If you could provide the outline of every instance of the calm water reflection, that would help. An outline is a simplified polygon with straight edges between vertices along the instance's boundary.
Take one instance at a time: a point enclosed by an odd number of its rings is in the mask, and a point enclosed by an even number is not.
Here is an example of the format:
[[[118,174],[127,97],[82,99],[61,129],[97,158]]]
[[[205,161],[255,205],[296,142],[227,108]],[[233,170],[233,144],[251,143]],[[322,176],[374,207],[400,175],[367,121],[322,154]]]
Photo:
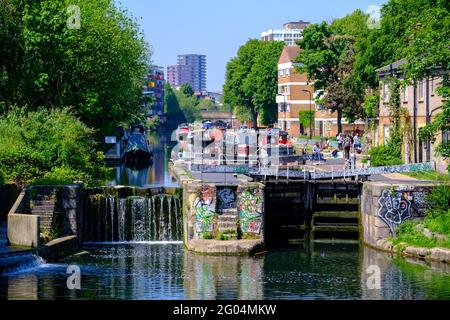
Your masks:
[[[150,148],[153,154],[153,159],[150,164],[138,167],[128,167],[124,165],[118,166],[113,169],[111,180],[107,182],[108,186],[122,185],[140,187],[158,187],[162,186],[171,187],[177,187],[178,184],[174,178],[168,173],[168,167],[171,151],[175,144],[170,141],[170,136],[149,135],[148,139],[150,142]]]
[[[199,255],[184,251],[182,244],[122,244],[84,247],[87,253],[71,257],[59,264],[46,264],[26,272],[4,276],[0,276],[0,298],[19,299],[217,299],[450,299],[450,272],[412,264],[401,260],[394,260],[386,254],[366,248],[360,249],[358,244],[316,244],[306,247],[301,246],[278,250],[256,257],[224,257]],[[70,291],[66,289],[66,267],[72,263],[80,266],[82,274],[81,284],[82,290]],[[366,284],[368,276],[365,271],[368,266],[376,264],[381,268],[381,290],[368,290]]]

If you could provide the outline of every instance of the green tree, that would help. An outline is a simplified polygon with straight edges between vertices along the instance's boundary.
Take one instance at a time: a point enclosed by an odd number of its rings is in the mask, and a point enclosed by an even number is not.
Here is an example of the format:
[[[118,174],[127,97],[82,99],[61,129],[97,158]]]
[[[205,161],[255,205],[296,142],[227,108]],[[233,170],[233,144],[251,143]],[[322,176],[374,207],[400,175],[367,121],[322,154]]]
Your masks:
[[[265,42],[252,39],[239,48],[237,55],[227,64],[226,75],[226,81],[224,87],[224,103],[231,105],[234,109],[237,116],[242,120],[252,120],[254,129],[257,129],[257,121],[260,114],[262,124],[270,124],[276,121],[277,67],[277,63],[284,44],[280,42]]]
[[[177,99],[181,110],[187,122],[191,123],[197,120],[201,120],[201,115],[199,106],[198,105],[199,102],[195,96],[191,95],[186,95],[180,90],[174,90],[175,95]]]
[[[6,112],[9,107],[16,102],[15,100],[15,96],[20,83],[20,66],[22,63],[23,55],[21,27],[22,24],[20,15],[12,0],[0,0],[0,86],[0,114]]]
[[[6,37],[8,43],[2,47],[14,47],[19,51],[14,53],[19,61],[17,67],[19,72],[7,69],[7,84],[6,88],[14,88],[14,92],[10,92],[6,105],[25,105],[30,110],[36,110],[41,107],[54,108],[73,107],[74,112],[89,126],[101,130],[102,134],[113,131],[117,124],[131,118],[142,111],[141,106],[142,80],[145,73],[150,51],[143,38],[138,25],[125,10],[119,9],[112,0],[91,1],[87,0],[1,0],[9,5],[1,11],[12,14],[5,15],[7,21],[17,17],[20,22],[15,29],[18,33],[16,38]],[[81,22],[79,29],[68,28],[67,23],[71,13],[66,10],[71,5],[80,6]]]
[[[217,111],[218,109],[217,105],[212,102],[211,100],[207,99],[200,99],[198,103],[198,107],[200,110]]]
[[[315,116],[315,112],[313,111],[306,110],[304,111],[299,111],[299,121],[301,125],[302,123],[303,128],[309,128],[314,122]]]
[[[169,83],[165,83],[164,90],[164,98],[165,112],[167,116],[167,124],[170,130],[174,130],[178,124],[186,122],[186,118],[181,110],[177,97],[174,91]]]
[[[337,112],[337,117],[338,131],[342,133],[342,115],[351,121],[361,117],[363,113],[362,104],[363,92],[365,92],[353,76],[354,51],[355,35],[347,34],[339,34],[340,30],[346,33],[348,29],[353,30],[347,26],[345,30],[342,26],[349,24],[352,20],[348,21],[344,20],[345,24],[338,23],[333,27],[324,22],[320,24],[313,24],[306,29],[303,34],[303,39],[299,41],[299,45],[302,50],[296,60],[300,65],[296,67],[299,72],[306,72],[308,79],[314,82],[314,89],[324,93],[323,101],[326,108]],[[359,26],[361,19],[354,19]]]
[[[195,93],[191,85],[186,83],[187,84],[183,84],[180,88],[180,90],[185,96],[189,97],[194,96],[194,92]]]

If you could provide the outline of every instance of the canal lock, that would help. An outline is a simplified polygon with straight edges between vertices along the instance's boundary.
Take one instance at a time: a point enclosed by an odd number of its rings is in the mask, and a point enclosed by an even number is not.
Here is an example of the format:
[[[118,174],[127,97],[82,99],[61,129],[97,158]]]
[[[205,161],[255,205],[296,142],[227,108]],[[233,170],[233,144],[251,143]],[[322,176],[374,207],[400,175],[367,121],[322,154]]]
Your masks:
[[[267,247],[280,246],[299,242],[324,239],[331,240],[343,239],[358,240],[359,236],[359,222],[361,183],[356,181],[291,181],[284,183],[268,182],[265,186],[265,241]]]

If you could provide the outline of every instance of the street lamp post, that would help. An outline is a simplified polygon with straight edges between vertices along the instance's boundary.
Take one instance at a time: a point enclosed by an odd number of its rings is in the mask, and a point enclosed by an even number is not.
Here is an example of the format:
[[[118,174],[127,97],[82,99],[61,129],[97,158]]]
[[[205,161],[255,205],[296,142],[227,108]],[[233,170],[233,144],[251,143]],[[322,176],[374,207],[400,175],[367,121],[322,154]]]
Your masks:
[[[310,97],[309,101],[310,109],[309,107],[310,117],[310,140],[312,140],[312,92],[308,90],[304,89],[302,89],[302,91],[308,93],[309,95],[309,99]]]
[[[287,96],[285,91],[283,95],[284,97],[284,107],[283,105],[284,113],[284,130],[287,131],[287,122],[286,118],[287,106]]]

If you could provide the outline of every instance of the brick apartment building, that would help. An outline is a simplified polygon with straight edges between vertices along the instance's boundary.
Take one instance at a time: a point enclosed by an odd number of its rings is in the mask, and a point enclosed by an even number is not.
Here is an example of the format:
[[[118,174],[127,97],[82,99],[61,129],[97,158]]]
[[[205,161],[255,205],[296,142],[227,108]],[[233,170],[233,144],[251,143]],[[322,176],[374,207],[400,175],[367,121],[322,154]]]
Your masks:
[[[314,93],[313,86],[308,83],[306,74],[300,74],[295,71],[295,59],[298,55],[300,48],[297,46],[285,46],[279,59],[278,64],[278,94],[276,100],[278,107],[278,127],[286,131],[292,136],[298,137],[301,133],[305,133],[309,134],[309,128],[301,128],[299,118],[299,112],[304,111],[315,110]],[[312,98],[310,101],[310,94]],[[302,91],[307,90],[308,92]]]
[[[300,74],[295,71],[295,60],[301,50],[298,46],[285,46],[278,62],[278,93],[277,97],[278,109],[278,127],[286,131],[292,136],[298,137],[303,134],[309,136],[310,132],[309,126],[305,127],[301,126],[299,116],[299,111],[309,111],[311,109],[314,113],[314,120],[311,126],[313,136],[332,137],[336,136],[338,132],[337,127],[337,113],[323,108],[315,103],[316,94],[313,85],[309,83],[306,74]],[[363,130],[364,122],[356,122],[350,125],[344,117],[342,120],[343,133],[352,133],[356,127]]]
[[[442,83],[444,71],[436,69],[434,76],[424,79],[400,89],[400,100],[401,106],[407,110],[410,118],[410,132],[406,132],[403,143],[402,157],[405,163],[414,163],[428,161],[436,161],[440,167],[444,172],[448,163],[441,158],[435,155],[435,148],[442,141],[449,141],[450,137],[449,132],[438,132],[435,144],[428,141],[422,141],[418,134],[420,128],[433,121],[435,117],[442,109],[442,97],[437,94],[436,90]],[[389,99],[390,91],[388,78],[393,76],[403,80],[403,73],[400,67],[407,63],[406,59],[402,59],[377,70],[380,80],[380,97],[379,114],[376,120],[372,137],[374,145],[382,145],[386,144],[389,138],[389,130],[392,124],[392,120],[389,114]]]

